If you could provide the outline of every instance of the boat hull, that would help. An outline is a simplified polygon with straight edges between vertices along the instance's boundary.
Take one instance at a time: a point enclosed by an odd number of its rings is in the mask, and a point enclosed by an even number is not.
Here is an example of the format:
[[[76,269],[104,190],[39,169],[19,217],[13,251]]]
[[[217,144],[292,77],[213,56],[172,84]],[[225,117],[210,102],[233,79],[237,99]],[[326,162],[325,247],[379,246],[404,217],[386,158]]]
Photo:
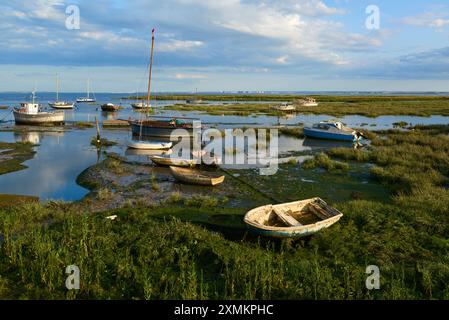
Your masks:
[[[150,126],[142,125],[142,129],[140,123],[141,122],[130,122],[131,128],[133,135],[138,136],[142,133],[142,136],[148,136],[155,137],[170,138],[174,130],[179,129],[184,129],[186,134],[175,135],[178,137],[193,137],[193,128],[186,128],[166,127]]]
[[[77,103],[92,103],[97,101],[94,99],[77,99]]]
[[[170,166],[187,167],[191,167],[196,165],[196,161],[195,160],[187,159],[183,159],[167,157],[155,156],[149,156],[150,160],[154,163],[161,166]]]
[[[172,143],[171,142],[167,143],[154,143],[139,141],[131,141],[128,143],[128,147],[130,148],[142,150],[167,150],[171,148],[172,147]]]
[[[102,105],[101,108],[102,111],[107,112],[115,112],[119,110],[119,107],[114,105],[115,106],[106,105]]]
[[[72,109],[74,108],[74,104],[60,104],[60,105],[52,103],[49,103],[49,106],[54,109],[58,109],[65,110]]]
[[[63,111],[50,112],[35,114],[28,114],[20,112],[14,110],[13,112],[16,124],[25,125],[30,125],[53,124],[63,124],[65,121],[65,115]]]
[[[193,170],[175,167],[171,166],[170,170],[175,179],[181,182],[194,185],[209,186],[216,186],[224,182],[225,177],[224,175],[218,176],[207,176],[206,174]]]
[[[304,135],[307,137],[318,139],[332,140],[341,141],[351,141],[353,142],[358,140],[358,138],[355,134],[349,133],[343,133],[325,132],[320,130],[316,130],[308,128],[304,128]]]
[[[253,209],[246,214],[244,220],[249,230],[259,235],[268,237],[279,238],[300,238],[309,236],[315,234],[324,229],[328,228],[340,220],[344,215],[336,209],[328,206],[324,201],[319,198],[300,201],[273,206],[274,205],[269,205]],[[260,218],[267,219],[268,215],[277,207],[294,206],[300,206],[304,207],[310,203],[315,204],[319,204],[322,208],[326,208],[328,216],[327,216],[318,222],[304,225],[301,224],[288,227],[280,227],[269,225],[260,224]]]

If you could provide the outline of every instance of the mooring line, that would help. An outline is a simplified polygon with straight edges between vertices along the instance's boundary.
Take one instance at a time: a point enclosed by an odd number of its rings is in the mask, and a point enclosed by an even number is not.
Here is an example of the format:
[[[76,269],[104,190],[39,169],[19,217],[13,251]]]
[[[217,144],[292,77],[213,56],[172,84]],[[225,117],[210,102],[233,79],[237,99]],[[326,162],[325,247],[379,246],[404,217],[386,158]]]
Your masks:
[[[283,202],[257,188],[246,181],[245,180],[235,176],[230,172],[228,170],[221,167],[219,167],[219,170],[223,171],[225,173],[230,176],[234,179],[245,185],[251,189],[259,193],[265,197],[269,199],[275,203],[281,203]]]

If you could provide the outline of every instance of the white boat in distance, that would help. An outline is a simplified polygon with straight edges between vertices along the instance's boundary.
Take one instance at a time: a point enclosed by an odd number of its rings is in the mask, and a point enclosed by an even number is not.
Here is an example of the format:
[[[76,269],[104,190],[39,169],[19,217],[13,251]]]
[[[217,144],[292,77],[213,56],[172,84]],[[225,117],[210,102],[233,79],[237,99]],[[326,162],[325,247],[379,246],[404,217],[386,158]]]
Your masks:
[[[52,102],[48,102],[48,105],[53,108],[56,109],[73,109],[74,107],[74,103],[69,102],[65,101],[59,101],[59,77],[60,76],[56,75],[56,101]]]
[[[136,109],[140,109],[151,108],[152,106],[152,105],[145,102],[135,102],[137,103],[132,103],[131,106]]]
[[[312,98],[304,98],[306,99],[301,99],[296,101],[296,102],[299,106],[306,107],[314,107],[318,106],[316,99]]]
[[[96,99],[90,97],[90,79],[88,79],[87,82],[87,97],[79,98],[77,99],[77,103],[89,103],[96,102]]]
[[[285,112],[292,112],[296,110],[296,108],[290,103],[285,102],[278,106],[275,106],[274,109],[278,111]]]
[[[14,108],[13,113],[15,120],[15,124],[30,125],[53,124],[63,124],[65,120],[65,115],[64,111],[60,110],[56,111],[48,112],[41,111],[41,105],[35,102],[35,90],[32,93],[32,102],[25,102],[20,104],[20,108]]]

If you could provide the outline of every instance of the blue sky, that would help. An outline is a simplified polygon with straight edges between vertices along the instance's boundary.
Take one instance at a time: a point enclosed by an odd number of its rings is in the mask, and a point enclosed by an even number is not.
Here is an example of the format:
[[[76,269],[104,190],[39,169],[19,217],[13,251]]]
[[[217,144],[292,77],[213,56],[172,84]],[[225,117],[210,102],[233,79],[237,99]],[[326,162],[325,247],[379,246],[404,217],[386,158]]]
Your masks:
[[[39,91],[54,91],[56,73],[60,74],[62,90],[76,92],[85,90],[87,77],[91,78],[93,89],[98,92],[131,92],[145,89],[151,30],[156,27],[156,47],[154,77],[154,90],[159,91],[194,91],[269,90],[299,91],[304,90],[356,90],[449,91],[449,5],[447,1],[387,0],[220,0],[214,1],[192,0],[115,0],[79,1],[47,0],[19,1],[3,0],[0,5],[0,91],[30,91],[36,82]],[[80,30],[66,29],[67,5],[78,5],[80,12]],[[368,5],[376,5],[380,11],[380,29],[367,30],[365,22],[368,17],[365,11]]]

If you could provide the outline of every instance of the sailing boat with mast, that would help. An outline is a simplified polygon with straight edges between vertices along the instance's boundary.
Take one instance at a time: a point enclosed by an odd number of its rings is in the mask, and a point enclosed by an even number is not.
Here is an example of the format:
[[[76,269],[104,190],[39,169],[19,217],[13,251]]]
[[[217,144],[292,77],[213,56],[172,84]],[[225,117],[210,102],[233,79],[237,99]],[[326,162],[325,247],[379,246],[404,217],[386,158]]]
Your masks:
[[[199,119],[179,117],[150,116],[147,113],[145,121],[142,118],[142,113],[140,120],[135,120],[131,119],[128,121],[131,126],[131,128],[133,135],[144,136],[151,136],[169,138],[174,130],[179,129],[184,129],[185,135],[187,137],[192,137],[196,123],[194,121]],[[136,105],[143,106],[142,108],[148,110],[151,108],[151,89],[152,69],[154,54],[155,32],[155,28],[152,31],[152,38],[151,53],[147,100],[145,104],[134,104],[134,109]],[[201,125],[199,125],[197,129],[201,129]]]
[[[128,143],[128,148],[147,150],[169,150],[172,146],[172,142],[164,143],[165,142],[160,142],[142,141],[143,121],[141,113],[141,118],[139,122],[140,125],[139,130],[139,140],[133,140]],[[149,76],[147,101],[146,104],[142,102],[143,103],[138,103],[133,105],[134,109],[137,107],[134,105],[140,105],[136,108],[151,108],[150,98],[151,96],[151,87],[152,67],[154,52],[155,29],[153,27],[152,34],[152,38],[151,55]]]
[[[56,101],[47,103],[49,106],[55,109],[73,109],[74,107],[74,103],[69,102],[65,101],[60,101],[59,98],[59,87],[60,85],[59,80],[59,76],[60,75],[56,74]]]
[[[154,57],[154,52],[155,34],[155,30],[153,27],[152,34],[152,43],[151,48],[150,63],[149,76],[148,87],[147,96],[147,100],[145,103],[144,101],[138,102],[131,104],[132,107],[136,109],[148,109],[152,107],[151,104],[151,89],[152,69]]]
[[[87,82],[87,97],[77,99],[77,103],[91,103],[96,101],[96,99],[90,97],[90,79],[88,79]]]

